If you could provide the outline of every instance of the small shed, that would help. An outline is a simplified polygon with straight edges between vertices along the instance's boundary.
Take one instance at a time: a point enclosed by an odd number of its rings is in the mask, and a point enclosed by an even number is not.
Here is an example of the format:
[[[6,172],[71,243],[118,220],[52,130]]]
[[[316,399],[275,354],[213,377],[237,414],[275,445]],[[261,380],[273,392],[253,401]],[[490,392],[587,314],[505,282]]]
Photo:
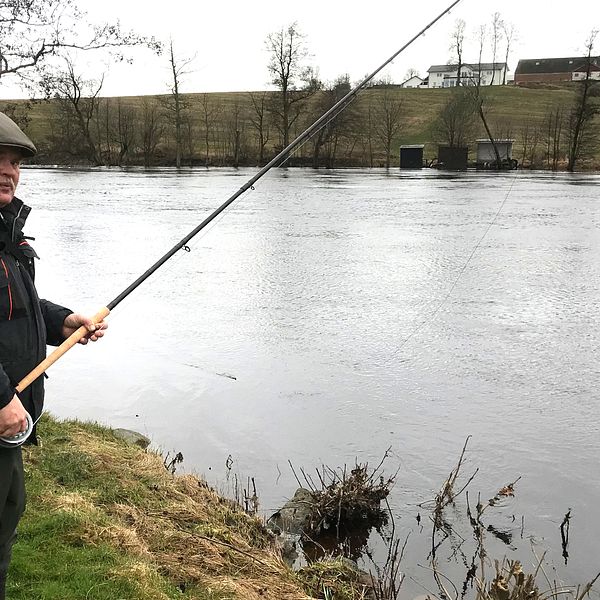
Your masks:
[[[438,155],[436,167],[440,169],[460,171],[458,170],[466,170],[468,162],[468,147],[438,146]]]
[[[424,145],[402,145],[400,148],[400,168],[413,169],[421,169],[423,166],[423,157]]]
[[[494,145],[496,146],[502,164],[500,166],[512,167],[512,157],[513,139],[495,139],[494,144],[488,139],[479,139],[477,142],[477,156],[476,163],[478,168],[484,168],[488,167],[497,168],[496,161],[497,163],[496,154],[494,150]]]

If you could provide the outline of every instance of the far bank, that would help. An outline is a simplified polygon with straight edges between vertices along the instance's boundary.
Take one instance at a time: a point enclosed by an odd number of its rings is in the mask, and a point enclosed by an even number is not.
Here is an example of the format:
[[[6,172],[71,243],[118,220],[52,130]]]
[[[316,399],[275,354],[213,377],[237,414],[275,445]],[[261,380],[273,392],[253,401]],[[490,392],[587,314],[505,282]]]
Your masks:
[[[25,129],[39,148],[39,164],[97,165],[192,166],[255,166],[264,164],[282,149],[283,138],[278,116],[278,92],[258,92],[181,94],[183,109],[178,127],[172,115],[172,96],[81,98],[76,102],[67,98],[35,101],[1,101],[0,107]],[[480,118],[471,109],[467,118],[449,104],[458,91],[450,89],[406,89],[393,86],[375,86],[362,91],[354,102],[288,159],[286,166],[341,167],[398,167],[400,145],[423,144],[425,164],[437,159],[439,145],[460,143],[469,147],[469,160],[475,160],[476,140],[488,136]],[[565,170],[570,146],[570,119],[577,92],[574,84],[538,87],[494,86],[481,90],[485,117],[494,139],[514,139],[513,156],[525,168]],[[347,88],[319,91],[294,106],[289,134],[294,139],[338,100]],[[590,135],[575,170],[600,170],[600,146],[596,135]],[[596,114],[590,121],[588,132],[596,132],[600,120]],[[444,110],[451,110],[452,124],[444,114]],[[593,96],[591,106],[598,106],[598,96]],[[468,125],[455,122],[458,118],[469,121]]]

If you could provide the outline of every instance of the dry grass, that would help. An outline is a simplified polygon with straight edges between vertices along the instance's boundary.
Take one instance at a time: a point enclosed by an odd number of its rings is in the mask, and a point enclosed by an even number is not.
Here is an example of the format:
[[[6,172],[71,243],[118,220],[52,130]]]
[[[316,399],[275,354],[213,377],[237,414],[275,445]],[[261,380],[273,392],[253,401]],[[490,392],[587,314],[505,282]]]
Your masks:
[[[46,417],[42,423],[43,447],[26,450],[28,471],[46,475],[43,484],[29,502],[41,502],[55,514],[64,514],[77,519],[77,530],[66,532],[66,539],[88,547],[108,545],[130,560],[113,574],[132,579],[143,589],[142,598],[167,598],[157,588],[155,579],[160,576],[181,590],[203,590],[199,595],[189,592],[189,598],[211,598],[207,591],[219,598],[290,600],[304,600],[308,597],[302,590],[295,576],[284,563],[275,549],[270,535],[257,518],[249,516],[233,503],[219,496],[202,481],[192,475],[174,476],[167,472],[161,456],[123,443],[99,428],[78,423],[57,424]],[[56,470],[61,464],[77,474],[73,477]]]

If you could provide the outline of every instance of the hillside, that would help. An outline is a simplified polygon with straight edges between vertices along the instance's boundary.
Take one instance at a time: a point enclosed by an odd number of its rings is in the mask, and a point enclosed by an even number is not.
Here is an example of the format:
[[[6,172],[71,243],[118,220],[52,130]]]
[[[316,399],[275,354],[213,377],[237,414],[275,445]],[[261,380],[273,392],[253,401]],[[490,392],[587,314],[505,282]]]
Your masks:
[[[82,99],[77,108],[66,100],[0,102],[0,108],[15,118],[30,135],[40,150],[38,163],[65,164],[173,165],[176,153],[174,120],[169,96]],[[391,167],[397,164],[400,144],[425,144],[424,158],[429,161],[436,157],[438,143],[446,143],[435,124],[440,111],[454,92],[450,89],[403,89],[392,86],[368,88],[329,126],[325,136],[316,136],[297,151],[289,164],[320,166],[384,166],[389,145]],[[265,162],[281,149],[281,128],[275,115],[276,92],[187,94],[182,96],[183,115],[181,141],[182,165],[254,165]],[[530,88],[508,86],[483,88],[485,112],[493,135],[497,138],[515,139],[513,156],[523,163],[540,168],[561,167],[568,149],[568,116],[577,91],[572,85]],[[331,92],[321,91],[298,105],[290,132],[290,139],[296,137],[337,99]],[[600,148],[596,147],[580,162],[580,168],[600,168]],[[469,139],[470,153],[474,151],[474,139],[487,136],[480,120],[474,115],[474,127]],[[82,132],[77,110],[87,119],[88,129]],[[596,116],[594,126],[598,126],[600,117]]]

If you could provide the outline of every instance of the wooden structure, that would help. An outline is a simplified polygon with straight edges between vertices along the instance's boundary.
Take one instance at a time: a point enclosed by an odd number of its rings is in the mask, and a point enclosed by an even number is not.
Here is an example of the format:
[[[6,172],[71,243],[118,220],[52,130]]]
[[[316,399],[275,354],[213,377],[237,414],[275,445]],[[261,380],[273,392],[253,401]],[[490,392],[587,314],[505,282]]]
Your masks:
[[[423,157],[424,145],[402,145],[400,148],[400,168],[407,169],[421,169],[423,166]]]
[[[461,170],[466,170],[468,163],[468,147],[438,146],[438,153],[437,162],[434,166],[439,169],[460,171]]]

